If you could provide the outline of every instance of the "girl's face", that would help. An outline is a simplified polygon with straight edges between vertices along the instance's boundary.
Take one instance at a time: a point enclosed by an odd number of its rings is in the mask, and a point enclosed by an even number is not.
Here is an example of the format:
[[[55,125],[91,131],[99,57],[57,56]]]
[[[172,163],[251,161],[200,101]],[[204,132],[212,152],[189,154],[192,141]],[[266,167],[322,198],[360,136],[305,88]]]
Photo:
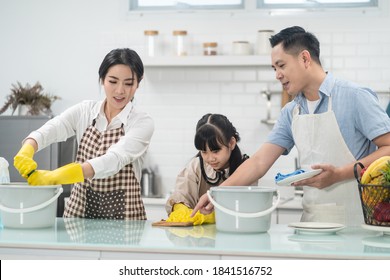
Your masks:
[[[106,76],[103,82],[104,89],[106,94],[106,105],[105,112],[108,117],[112,118],[118,114],[133,98],[138,87],[138,83],[136,78],[129,66],[121,64],[117,64],[109,68]]]
[[[229,167],[229,161],[231,153],[234,148],[236,144],[236,140],[233,136],[229,143],[229,147],[222,145],[221,146],[220,150],[217,150],[211,151],[207,145],[206,147],[206,151],[200,151],[200,153],[204,161],[205,162],[211,166],[215,170],[221,170],[225,169]]]

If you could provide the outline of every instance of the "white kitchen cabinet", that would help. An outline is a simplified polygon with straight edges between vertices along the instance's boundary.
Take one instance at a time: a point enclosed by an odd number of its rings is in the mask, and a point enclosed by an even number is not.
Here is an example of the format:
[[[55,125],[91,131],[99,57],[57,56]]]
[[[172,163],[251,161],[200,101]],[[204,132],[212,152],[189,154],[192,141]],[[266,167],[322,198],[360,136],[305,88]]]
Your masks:
[[[158,221],[162,219],[167,219],[167,214],[165,208],[166,198],[143,198],[144,205],[148,221],[149,220],[154,221]]]
[[[62,250],[57,248],[53,249],[47,248],[42,249],[34,248],[17,248],[11,247],[9,248],[0,248],[0,259],[13,260],[32,260],[36,259],[41,260],[64,260],[68,259],[70,260],[75,259],[82,260],[80,259],[92,260],[96,260],[100,259],[101,254],[98,249],[92,250],[84,250],[76,248],[66,249]]]
[[[162,260],[166,259],[169,260],[179,260],[177,259],[184,260],[217,260],[222,258],[219,255],[215,254],[216,255],[198,254],[190,254],[192,253],[185,254],[157,252],[110,252],[102,251],[100,260],[157,260],[155,259]]]
[[[296,209],[277,209],[276,211],[277,219],[276,223],[281,224],[288,224],[294,222],[300,222],[301,217],[302,213],[302,210]]]
[[[298,196],[297,196],[292,199],[281,203],[274,212],[277,224],[288,224],[292,222],[299,222],[301,218],[302,212],[302,197]]]
[[[229,56],[219,55],[214,56],[172,56],[150,57],[144,57],[143,62],[145,67],[182,67],[205,66],[211,67],[230,66],[256,66],[254,67],[263,66],[271,67],[271,57],[268,55],[261,56],[255,55]]]

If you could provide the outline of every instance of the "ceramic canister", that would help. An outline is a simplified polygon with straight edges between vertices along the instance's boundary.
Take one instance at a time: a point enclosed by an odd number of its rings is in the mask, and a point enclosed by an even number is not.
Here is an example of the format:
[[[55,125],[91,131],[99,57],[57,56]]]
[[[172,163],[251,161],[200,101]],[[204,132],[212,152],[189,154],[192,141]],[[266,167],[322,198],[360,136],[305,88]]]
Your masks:
[[[272,30],[258,30],[257,34],[256,47],[256,54],[261,55],[270,54],[271,52],[271,46],[269,40],[269,39],[274,33],[274,31]]]
[[[234,41],[232,45],[232,55],[251,55],[252,53],[251,46],[249,42],[247,41]]]

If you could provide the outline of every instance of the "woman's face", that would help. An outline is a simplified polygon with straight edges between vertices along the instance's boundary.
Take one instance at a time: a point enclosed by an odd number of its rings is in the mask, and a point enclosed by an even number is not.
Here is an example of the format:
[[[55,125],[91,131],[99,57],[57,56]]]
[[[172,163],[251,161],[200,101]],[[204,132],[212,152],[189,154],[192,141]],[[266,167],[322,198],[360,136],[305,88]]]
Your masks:
[[[138,87],[138,83],[136,77],[133,73],[129,66],[121,64],[113,66],[109,68],[107,73],[103,82],[104,89],[106,94],[106,99],[107,101],[106,108],[111,116],[116,115],[132,100]]]
[[[211,151],[207,145],[206,147],[206,151],[200,151],[200,153],[204,161],[205,162],[210,165],[213,169],[217,170],[221,170],[225,169],[229,167],[229,161],[231,154],[232,150],[234,149],[235,145],[236,142],[234,137],[232,137],[232,139],[229,144],[229,147],[222,145],[220,150],[217,150]]]

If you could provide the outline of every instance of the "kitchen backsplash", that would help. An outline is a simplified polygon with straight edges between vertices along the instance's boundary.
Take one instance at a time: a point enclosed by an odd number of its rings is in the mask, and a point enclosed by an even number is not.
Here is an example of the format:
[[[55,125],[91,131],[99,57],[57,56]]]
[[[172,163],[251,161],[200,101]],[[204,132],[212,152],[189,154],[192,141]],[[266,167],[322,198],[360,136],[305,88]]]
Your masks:
[[[272,94],[271,98],[272,108],[271,117],[277,117],[281,107],[281,89],[279,84],[275,83],[273,71],[269,66],[265,69],[249,67],[207,67],[151,68],[147,67],[143,86],[137,93],[137,104],[151,114],[156,123],[156,128],[149,151],[148,160],[149,166],[157,168],[156,173],[161,176],[164,193],[168,192],[174,185],[176,175],[196,153],[193,143],[196,123],[205,113],[218,113],[225,114],[236,127],[241,137],[239,144],[242,151],[250,155],[254,153],[261,143],[265,141],[266,137],[272,127],[260,122],[267,117],[265,97],[259,92],[263,89],[272,88]],[[291,160],[281,159],[279,166],[285,170],[292,170],[294,166],[294,156]],[[273,184],[272,180],[268,180],[263,184]]]
[[[258,17],[252,16],[237,18],[223,15],[201,17],[197,20],[195,15],[177,16],[130,16],[127,11],[128,1],[114,0],[108,5],[106,0],[62,1],[53,6],[50,0],[40,0],[23,3],[23,7],[16,1],[9,1],[0,8],[0,32],[2,36],[0,100],[4,100],[12,84],[16,81],[34,83],[38,80],[50,92],[63,98],[52,107],[55,114],[84,99],[102,99],[104,95],[98,84],[97,70],[105,54],[113,48],[132,47],[144,57],[144,30],[158,30],[167,49],[172,41],[172,30],[188,30],[191,45],[190,54],[201,54],[203,42],[218,41],[218,54],[229,55],[233,41],[241,40],[255,43],[258,29],[272,29],[276,31],[291,25],[300,25],[317,35],[321,43],[321,56],[324,68],[339,77],[348,79],[381,92],[388,92],[390,88],[390,7],[384,0],[385,10],[376,16],[369,13],[349,16],[332,16],[331,22],[327,14],[284,17]],[[155,170],[162,195],[168,193],[174,186],[176,175],[196,153],[193,143],[196,122],[206,112],[226,114],[239,131],[242,139],[239,145],[243,152],[252,155],[265,140],[272,127],[261,122],[267,115],[265,97],[259,92],[269,88],[272,92],[271,100],[272,104],[271,118],[277,118],[281,107],[281,88],[276,80],[271,67],[238,66],[229,67],[202,66],[198,67],[145,67],[145,76],[136,95],[136,104],[143,108],[155,119],[155,130],[146,163]],[[278,172],[288,172],[293,170],[296,150],[291,155],[280,158],[266,176],[259,183],[263,185],[273,185],[273,177]],[[390,95],[379,94],[381,104],[386,108]]]

